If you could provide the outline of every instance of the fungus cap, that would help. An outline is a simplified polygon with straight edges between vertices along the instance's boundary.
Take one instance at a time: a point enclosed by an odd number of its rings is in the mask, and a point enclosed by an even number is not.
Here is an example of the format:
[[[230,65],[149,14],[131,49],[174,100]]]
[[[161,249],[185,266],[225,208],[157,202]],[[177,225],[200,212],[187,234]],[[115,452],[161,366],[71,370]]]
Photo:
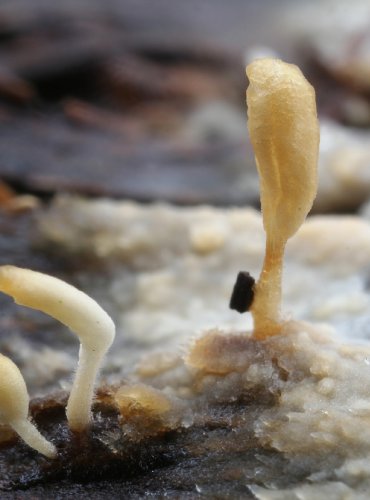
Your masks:
[[[0,353],[0,415],[4,421],[9,422],[16,419],[23,418],[27,418],[29,403],[29,397],[25,382],[17,366],[8,358]]]
[[[317,165],[319,149],[319,126],[316,109],[315,92],[298,67],[276,59],[257,59],[249,65],[246,70],[249,81],[247,92],[248,116],[248,128],[255,155],[260,179],[262,212],[265,229],[268,235],[285,241],[295,233],[303,222],[311,207],[317,191]]]
[[[67,416],[71,429],[80,431],[87,427],[90,421],[90,412],[92,403],[95,380],[103,358],[115,338],[115,326],[108,314],[90,297],[76,288],[57,278],[38,272],[13,266],[0,266],[0,291],[12,296],[18,304],[42,311],[60,321],[72,330],[79,338],[81,342],[78,367],[67,406]]]
[[[108,350],[115,337],[115,327],[112,320],[96,301],[83,292],[60,279],[32,270],[6,265],[0,267],[0,291],[12,296],[17,304],[25,306],[42,311],[63,323],[71,330],[76,333],[85,346],[93,349]]]
[[[16,365],[8,358],[0,353],[0,420],[12,427],[27,444],[44,455],[50,458],[54,458],[57,454],[55,446],[44,438],[35,427],[28,419],[29,397],[25,382],[21,373]]]

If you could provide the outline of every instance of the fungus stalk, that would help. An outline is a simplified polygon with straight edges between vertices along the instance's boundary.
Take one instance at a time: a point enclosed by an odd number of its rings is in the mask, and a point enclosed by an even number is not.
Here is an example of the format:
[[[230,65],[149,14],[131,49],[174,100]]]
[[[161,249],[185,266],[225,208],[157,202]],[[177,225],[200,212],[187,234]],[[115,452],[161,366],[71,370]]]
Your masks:
[[[260,178],[261,202],[264,228],[266,233],[266,251],[261,275],[254,289],[254,299],[251,309],[254,321],[254,337],[262,339],[280,333],[282,321],[280,316],[281,298],[281,286],[283,259],[286,242],[300,227],[312,206],[317,190],[317,163],[319,147],[319,125],[317,117],[314,89],[306,80],[298,67],[279,60],[265,58],[254,61],[247,68],[247,75],[250,83],[247,92],[248,118],[248,129],[255,154],[257,167]]]
[[[282,291],[282,273],[285,245],[285,241],[275,241],[267,236],[266,243],[264,260],[260,276],[255,286],[255,292],[254,301],[251,309],[254,320],[254,336],[257,338],[262,338],[279,333],[281,329],[280,318],[280,310]]]
[[[23,269],[12,266],[0,266],[0,291],[12,296],[18,304],[42,311],[63,323],[78,336],[81,343],[77,370],[68,402],[66,412],[70,428],[75,431],[82,431],[89,425],[91,414],[91,409],[94,393],[94,383],[103,358],[114,340],[115,332],[115,327],[113,322],[106,312],[91,298],[81,291],[59,279],[27,269]]]
[[[31,447],[49,458],[54,458],[57,454],[55,446],[44,438],[33,424],[28,418],[29,397],[25,382],[21,373],[16,365],[8,358],[0,354],[0,420],[12,427],[15,432]]]

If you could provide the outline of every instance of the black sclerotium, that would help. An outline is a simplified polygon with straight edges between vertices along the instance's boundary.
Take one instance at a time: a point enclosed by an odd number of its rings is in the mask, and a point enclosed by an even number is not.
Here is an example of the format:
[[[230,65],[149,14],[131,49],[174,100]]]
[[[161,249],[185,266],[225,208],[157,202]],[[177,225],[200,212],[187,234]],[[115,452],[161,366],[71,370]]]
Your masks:
[[[255,280],[249,273],[241,270],[238,274],[233,290],[230,301],[229,307],[241,313],[247,312],[252,304],[254,296],[254,288]]]

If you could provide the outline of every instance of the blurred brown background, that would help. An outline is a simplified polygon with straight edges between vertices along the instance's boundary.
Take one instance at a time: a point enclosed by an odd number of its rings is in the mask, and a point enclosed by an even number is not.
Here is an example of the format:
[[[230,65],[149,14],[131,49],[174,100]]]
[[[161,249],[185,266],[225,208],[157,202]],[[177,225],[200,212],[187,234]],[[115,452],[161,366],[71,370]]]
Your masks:
[[[317,89],[320,114],[346,125],[368,127],[370,122],[369,99],[370,79],[340,69],[349,59],[366,58],[367,31],[366,2],[351,2],[351,23],[343,2],[315,1],[308,8],[303,1],[200,0],[118,0],[98,1],[76,0],[57,3],[39,0],[14,0],[0,2],[0,175],[6,186],[16,190],[48,197],[59,191],[146,201],[160,199],[182,204],[203,203],[222,204],[258,204],[258,182],[246,129],[245,88],[247,84],[244,71],[245,62],[256,56],[271,54],[300,64]],[[367,198],[370,189],[360,182],[361,193],[344,206],[344,210],[357,209]],[[319,211],[343,210],[336,201],[317,205]],[[335,43],[339,33],[341,42]]]
[[[368,217],[370,192],[370,3],[366,0],[354,0],[349,4],[332,0],[301,1],[249,0],[155,0],[70,0],[57,3],[46,0],[0,0],[0,208],[0,261],[54,272],[58,265],[33,250],[38,241],[32,209],[59,193],[142,201],[166,201],[184,205],[209,203],[222,206],[259,205],[258,178],[247,134],[245,95],[246,86],[245,65],[256,56],[275,56],[298,64],[316,89],[321,125],[321,148],[319,166],[319,192],[312,211],[319,213],[361,213]]]

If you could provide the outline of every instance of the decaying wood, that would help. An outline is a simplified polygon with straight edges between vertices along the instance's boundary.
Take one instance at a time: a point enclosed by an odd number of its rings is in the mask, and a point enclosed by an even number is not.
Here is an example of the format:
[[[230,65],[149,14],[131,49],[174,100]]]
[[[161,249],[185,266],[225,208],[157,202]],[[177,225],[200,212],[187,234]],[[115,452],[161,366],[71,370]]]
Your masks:
[[[133,132],[128,122],[122,121],[115,132],[74,126],[58,118],[26,118],[8,120],[0,123],[0,133],[3,139],[0,143],[0,176],[6,181],[23,190],[39,193],[50,194],[61,191],[77,192],[97,196],[128,197],[140,200],[163,199],[177,203],[193,203],[212,202],[217,204],[234,203],[245,203],[246,197],[239,180],[240,171],[228,168],[231,158],[239,158],[239,163],[243,164],[245,156],[244,146],[231,143],[223,143],[200,146],[188,146],[179,142],[149,141],[144,144],[140,141],[131,142]],[[96,114],[86,120],[106,120],[112,130],[112,117]],[[122,133],[125,126],[128,131],[128,140],[124,142]],[[255,203],[258,197],[256,192],[253,198],[247,201]],[[115,123],[120,124],[119,119],[113,119]]]

